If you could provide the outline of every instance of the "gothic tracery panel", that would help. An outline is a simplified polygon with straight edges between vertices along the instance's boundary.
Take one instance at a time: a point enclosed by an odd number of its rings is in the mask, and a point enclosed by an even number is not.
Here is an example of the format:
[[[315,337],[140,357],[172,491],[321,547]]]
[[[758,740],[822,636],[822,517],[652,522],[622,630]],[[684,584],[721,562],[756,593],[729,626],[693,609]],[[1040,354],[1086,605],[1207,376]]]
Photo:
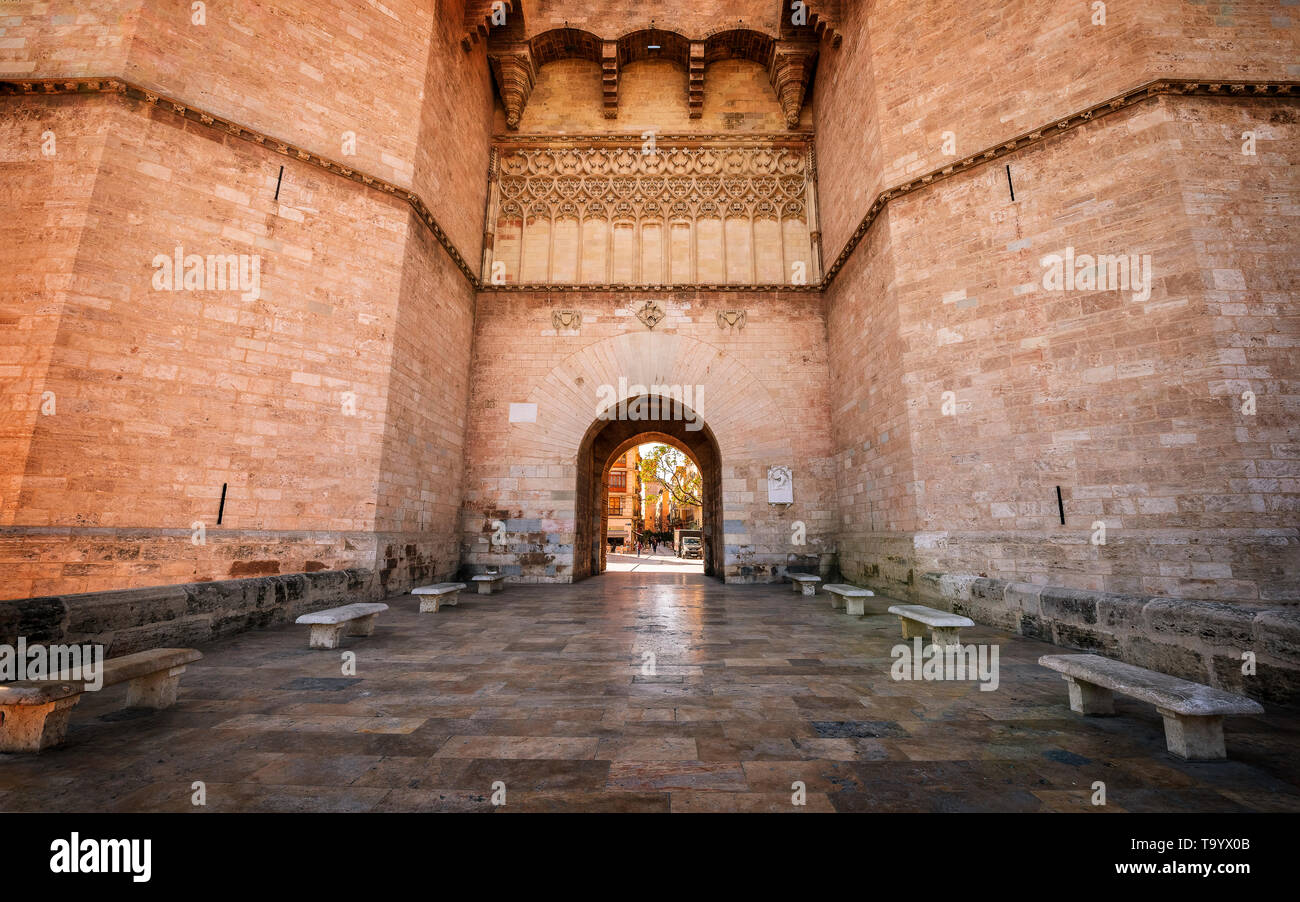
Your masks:
[[[813,149],[809,139],[772,136],[740,140],[729,137],[644,140],[637,138],[514,139],[497,144],[487,228],[490,252],[484,259],[484,281],[502,284],[667,285],[767,285],[816,284],[821,274],[815,204]]]

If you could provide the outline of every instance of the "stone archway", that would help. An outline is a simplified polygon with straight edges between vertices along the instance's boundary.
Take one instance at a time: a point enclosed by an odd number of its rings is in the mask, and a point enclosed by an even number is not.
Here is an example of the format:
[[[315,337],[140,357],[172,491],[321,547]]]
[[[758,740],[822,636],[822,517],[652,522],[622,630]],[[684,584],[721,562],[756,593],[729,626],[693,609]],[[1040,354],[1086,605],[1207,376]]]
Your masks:
[[[775,402],[764,382],[724,348],[670,331],[625,332],[584,344],[508,399],[525,415],[512,419],[491,458],[498,463],[474,475],[484,497],[477,509],[467,509],[462,525],[468,569],[497,565],[527,581],[571,581],[592,575],[590,550],[583,554],[577,540],[580,528],[589,548],[592,532],[579,524],[578,507],[590,518],[591,500],[580,501],[575,492],[579,468],[592,465],[581,451],[594,425],[604,425],[599,415],[610,406],[646,393],[664,394],[664,386],[691,389],[689,408],[706,422],[719,462],[716,479],[729,493],[718,492],[718,512],[711,519],[717,531],[709,548],[718,578],[748,582],[753,549],[774,544],[789,526],[767,514],[766,505],[757,500],[768,466],[797,459],[786,411]],[[522,561],[517,552],[493,553],[488,538],[497,519],[507,524],[507,546],[529,545],[542,562]],[[636,435],[651,431],[646,421],[641,421]],[[629,432],[617,444],[635,437]]]
[[[717,439],[704,421],[694,410],[677,400],[657,395],[639,395],[614,405],[593,423],[583,438],[578,451],[575,498],[575,530],[573,574],[574,581],[603,572],[605,568],[606,483],[613,461],[634,445],[657,441],[676,447],[693,459],[700,470],[702,481],[703,561],[705,574],[725,579],[725,556],[722,495],[722,459]],[[648,411],[655,416],[642,416]]]

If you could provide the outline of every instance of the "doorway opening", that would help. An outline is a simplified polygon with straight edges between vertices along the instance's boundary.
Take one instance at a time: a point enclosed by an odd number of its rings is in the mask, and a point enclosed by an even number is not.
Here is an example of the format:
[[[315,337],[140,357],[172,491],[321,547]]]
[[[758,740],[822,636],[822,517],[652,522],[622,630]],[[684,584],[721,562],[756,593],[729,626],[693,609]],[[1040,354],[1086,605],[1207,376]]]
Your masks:
[[[605,529],[606,569],[611,572],[666,573],[703,573],[703,535],[702,531],[703,481],[698,465],[688,453],[668,443],[652,442],[636,445],[615,459],[608,476]]]
[[[646,539],[644,484],[636,488],[642,468],[631,465],[635,457],[639,463],[641,446],[665,445],[698,471],[699,556],[704,574],[724,579],[725,555],[723,537],[720,451],[712,431],[694,411],[673,398],[643,395],[621,402],[592,424],[580,445],[577,463],[575,535],[573,574],[575,581],[613,569],[636,570],[636,541]],[[678,572],[700,571],[686,558],[687,566]],[[679,551],[675,541],[671,553]]]

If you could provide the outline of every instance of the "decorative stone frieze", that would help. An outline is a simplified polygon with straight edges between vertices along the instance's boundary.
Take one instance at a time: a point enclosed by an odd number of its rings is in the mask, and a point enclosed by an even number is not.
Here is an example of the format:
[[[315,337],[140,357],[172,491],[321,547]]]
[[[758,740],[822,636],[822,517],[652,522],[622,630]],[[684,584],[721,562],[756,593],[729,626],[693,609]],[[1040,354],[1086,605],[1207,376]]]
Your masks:
[[[488,233],[495,235],[491,259],[485,258],[484,282],[489,282],[493,263],[505,263],[506,283],[657,284],[788,284],[803,279],[816,284],[821,270],[810,243],[810,204],[814,200],[809,139],[759,135],[742,142],[711,137],[661,139],[650,153],[639,137],[520,139],[497,144],[497,177],[491,185]]]

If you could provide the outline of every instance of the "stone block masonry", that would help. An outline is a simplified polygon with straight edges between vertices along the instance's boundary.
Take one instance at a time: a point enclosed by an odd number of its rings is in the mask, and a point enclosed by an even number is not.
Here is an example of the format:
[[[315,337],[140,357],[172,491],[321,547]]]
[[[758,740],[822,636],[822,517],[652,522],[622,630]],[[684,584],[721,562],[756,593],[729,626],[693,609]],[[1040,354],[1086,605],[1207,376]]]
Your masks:
[[[611,390],[638,385],[691,386],[698,414],[717,439],[721,456],[722,522],[709,524],[724,531],[726,580],[744,582],[782,581],[788,566],[814,572],[833,555],[834,496],[830,462],[825,358],[818,349],[826,334],[819,301],[814,293],[677,291],[655,296],[665,316],[650,329],[637,315],[650,298],[618,292],[566,291],[563,303],[581,313],[581,329],[558,329],[553,319],[554,299],[544,291],[481,292],[471,382],[468,472],[462,518],[462,559],[472,573],[496,565],[514,581],[567,582],[572,576],[578,450]],[[772,466],[793,467],[795,504],[785,509],[768,504],[767,473]],[[719,321],[718,312],[739,307],[748,311],[743,329]],[[526,422],[510,422],[511,404],[535,405],[535,415]],[[505,525],[504,540],[493,543],[495,520]]]
[[[918,582],[919,596],[990,625],[1069,648],[1075,648],[1268,701],[1292,705],[1300,694],[1300,607],[1283,608],[1110,593],[985,578],[970,574],[926,573]]]
[[[403,198],[388,196],[128,97],[97,95],[11,99],[3,126],[16,145],[39,149],[41,133],[53,125],[65,156],[99,168],[92,192],[54,166],[32,166],[5,199],[14,257],[49,258],[68,273],[60,282],[44,283],[37,263],[20,264],[5,304],[20,325],[16,365],[0,372],[25,416],[3,439],[17,452],[6,460],[0,596],[100,590],[276,572],[365,567],[387,575],[395,592],[415,580],[454,573],[473,288]],[[262,261],[258,298],[199,284],[167,292],[155,290],[155,257],[171,257],[178,246],[186,253],[257,256]],[[21,227],[26,210],[72,212],[53,242]],[[56,288],[48,304],[31,304],[47,284]],[[411,446],[412,429],[427,437]],[[389,545],[404,551],[377,557]]]
[[[21,635],[31,644],[103,644],[106,657],[115,657],[153,648],[194,645],[246,630],[291,622],[301,614],[370,597],[376,588],[373,572],[366,570],[343,570],[32,598],[24,600],[0,601],[0,644],[14,646]]]

